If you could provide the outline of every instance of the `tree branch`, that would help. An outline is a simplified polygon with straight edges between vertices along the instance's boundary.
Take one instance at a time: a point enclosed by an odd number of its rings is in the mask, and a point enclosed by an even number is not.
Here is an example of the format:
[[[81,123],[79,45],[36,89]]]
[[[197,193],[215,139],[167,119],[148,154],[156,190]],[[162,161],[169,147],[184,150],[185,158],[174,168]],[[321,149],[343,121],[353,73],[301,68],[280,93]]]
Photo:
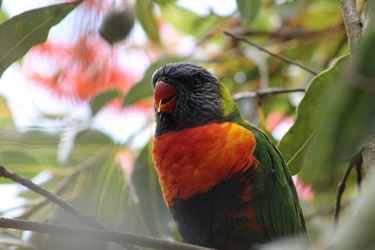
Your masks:
[[[363,148],[362,147],[363,157],[363,163],[365,171],[367,176],[374,175],[375,171],[375,133],[373,133],[368,139]]]
[[[339,0],[342,14],[347,33],[350,50],[351,58],[355,53],[356,49],[358,48],[362,32],[362,23],[356,8],[356,0]]]
[[[305,92],[307,88],[303,87],[298,87],[300,88],[273,88],[261,89],[256,91],[250,92],[242,92],[234,95],[231,97],[235,100],[239,100],[247,98],[262,98],[268,95],[272,95],[279,94],[295,92]]]
[[[227,31],[224,31],[224,34],[233,38],[240,41],[244,42],[257,48],[262,51],[267,53],[272,56],[277,58],[290,64],[292,64],[301,68],[310,73],[314,75],[315,75],[319,74],[315,71],[305,66],[300,63],[285,57],[274,53],[252,42],[242,37],[237,36]]]
[[[155,249],[170,250],[208,250],[210,249],[183,243],[173,242],[150,237],[136,235],[107,229],[103,230],[70,227],[48,223],[41,223],[24,220],[20,220],[4,218],[0,218],[0,228],[11,228],[21,230],[38,232],[43,233],[61,235],[93,241],[109,241],[116,242],[122,245],[133,245]]]

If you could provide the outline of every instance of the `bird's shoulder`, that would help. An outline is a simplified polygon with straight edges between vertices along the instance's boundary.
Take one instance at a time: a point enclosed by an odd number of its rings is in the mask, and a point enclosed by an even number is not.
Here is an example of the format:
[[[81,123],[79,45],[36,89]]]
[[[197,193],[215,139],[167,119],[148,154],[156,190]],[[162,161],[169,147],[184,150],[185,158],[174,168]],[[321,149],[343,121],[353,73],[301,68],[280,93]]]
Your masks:
[[[305,223],[302,215],[302,211],[299,203],[298,196],[290,172],[282,155],[275,145],[265,133],[255,126],[247,122],[241,125],[253,132],[257,147],[254,149],[254,156],[258,161],[258,173],[254,185],[252,197],[252,203],[254,206],[259,224],[265,229],[271,238],[294,234],[300,232],[305,235]]]

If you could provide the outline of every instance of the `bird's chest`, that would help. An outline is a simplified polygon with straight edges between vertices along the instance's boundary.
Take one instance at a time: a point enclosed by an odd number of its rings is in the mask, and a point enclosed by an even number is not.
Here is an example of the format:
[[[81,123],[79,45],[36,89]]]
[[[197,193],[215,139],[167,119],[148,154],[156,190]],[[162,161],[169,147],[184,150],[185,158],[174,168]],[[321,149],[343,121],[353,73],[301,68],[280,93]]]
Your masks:
[[[214,123],[178,131],[174,131],[165,133],[155,138],[152,151],[154,164],[157,171],[165,202],[169,208],[175,200],[186,200],[197,194],[206,192],[221,181],[226,180],[234,174],[246,171],[257,160],[252,156],[256,143],[252,132],[236,124],[230,123]]]

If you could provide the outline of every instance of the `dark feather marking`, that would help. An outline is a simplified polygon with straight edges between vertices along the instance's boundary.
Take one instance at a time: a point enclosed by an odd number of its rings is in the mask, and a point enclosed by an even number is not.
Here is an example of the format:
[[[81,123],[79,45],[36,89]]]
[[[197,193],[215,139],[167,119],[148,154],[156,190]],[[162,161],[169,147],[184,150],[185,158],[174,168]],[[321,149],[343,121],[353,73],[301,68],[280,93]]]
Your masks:
[[[271,156],[270,152],[268,150],[267,152],[269,159],[270,157],[271,167],[271,174],[274,180],[276,180],[276,170],[274,160]]]

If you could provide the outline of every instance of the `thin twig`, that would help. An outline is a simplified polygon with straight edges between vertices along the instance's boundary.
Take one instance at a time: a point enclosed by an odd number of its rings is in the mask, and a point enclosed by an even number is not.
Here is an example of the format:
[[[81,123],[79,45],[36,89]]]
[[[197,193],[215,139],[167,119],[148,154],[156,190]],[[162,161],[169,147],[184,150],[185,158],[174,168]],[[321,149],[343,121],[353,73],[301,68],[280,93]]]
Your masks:
[[[103,230],[98,230],[92,229],[71,227],[48,223],[42,223],[29,221],[4,218],[0,218],[0,228],[11,228],[21,230],[68,236],[80,239],[84,239],[92,241],[109,241],[116,242],[122,245],[133,245],[156,249],[171,250],[208,250],[210,249],[183,243],[179,243],[155,238],[131,234],[107,229]]]
[[[268,95],[272,95],[279,94],[295,92],[305,92],[307,88],[303,87],[298,87],[300,88],[273,88],[261,89],[256,91],[248,92],[242,92],[234,95],[231,97],[235,100],[239,100],[247,98],[262,98]]]
[[[372,132],[369,136],[365,142],[364,146],[362,147],[363,161],[363,166],[367,177],[368,176],[375,175],[375,132]],[[373,83],[373,80],[372,82],[369,83]]]
[[[363,156],[363,149],[361,149],[353,155],[346,159],[346,161],[350,163],[355,165],[355,167],[357,175],[357,181],[358,195],[361,191],[362,179],[362,174]]]
[[[240,41],[244,42],[257,48],[260,50],[269,54],[272,56],[277,58],[288,63],[295,65],[301,68],[314,75],[315,75],[319,74],[315,71],[305,66],[300,63],[285,57],[274,53],[242,37],[240,37],[231,33],[227,31],[224,31],[224,34],[233,38]]]
[[[356,166],[357,178],[357,184],[358,194],[360,194],[362,185],[362,167],[363,157],[362,160],[361,164],[357,164]]]
[[[337,227],[339,219],[339,215],[341,206],[341,198],[346,186],[346,181],[352,170],[355,167],[357,171],[357,183],[358,189],[360,192],[361,186],[362,177],[361,173],[361,169],[363,161],[362,151],[359,151],[353,155],[349,158],[346,160],[349,161],[349,166],[338,186],[338,188],[335,205],[334,210],[334,223],[335,227]]]
[[[10,179],[45,197],[59,206],[74,216],[78,218],[79,222],[90,226],[97,229],[107,229],[107,227],[99,222],[93,217],[83,212],[69,203],[45,189],[35,184],[30,180],[9,171],[4,167],[0,165],[0,177],[2,176],[6,178]]]
[[[351,171],[355,165],[355,164],[351,162],[343,177],[338,186],[338,188],[335,205],[334,210],[334,224],[336,229],[338,225],[338,224],[340,209],[341,202],[341,198],[346,186],[346,181]]]

